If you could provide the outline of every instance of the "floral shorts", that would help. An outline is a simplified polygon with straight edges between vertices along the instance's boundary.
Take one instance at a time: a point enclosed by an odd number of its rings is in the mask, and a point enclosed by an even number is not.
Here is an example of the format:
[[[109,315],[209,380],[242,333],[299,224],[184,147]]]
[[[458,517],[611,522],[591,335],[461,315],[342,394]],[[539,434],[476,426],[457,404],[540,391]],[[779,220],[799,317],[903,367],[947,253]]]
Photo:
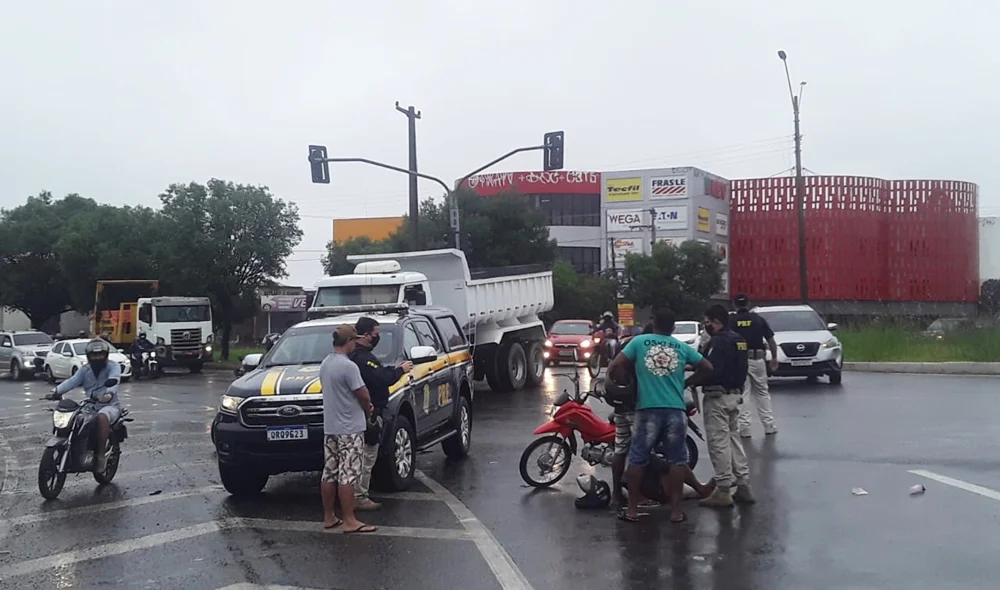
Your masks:
[[[354,486],[360,478],[362,471],[362,465],[364,446],[364,432],[355,434],[343,435],[325,435],[324,450],[325,463],[321,478],[323,483],[335,483],[342,485]]]

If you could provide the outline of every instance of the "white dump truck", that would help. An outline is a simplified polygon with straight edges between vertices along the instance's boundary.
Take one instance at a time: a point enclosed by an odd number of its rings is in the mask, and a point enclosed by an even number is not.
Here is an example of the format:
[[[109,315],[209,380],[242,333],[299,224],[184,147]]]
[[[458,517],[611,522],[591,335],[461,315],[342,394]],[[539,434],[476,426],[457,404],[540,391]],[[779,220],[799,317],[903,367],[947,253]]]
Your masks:
[[[317,292],[309,313],[310,317],[328,316],[339,307],[377,304],[406,303],[412,306],[438,306],[451,309],[463,324],[463,329],[473,348],[475,379],[486,379],[493,391],[511,391],[540,384],[544,373],[543,345],[546,332],[538,314],[552,309],[554,301],[551,271],[539,265],[470,270],[464,253],[456,248],[427,251],[349,256],[347,261],[358,264],[353,274],[321,278],[316,284]]]

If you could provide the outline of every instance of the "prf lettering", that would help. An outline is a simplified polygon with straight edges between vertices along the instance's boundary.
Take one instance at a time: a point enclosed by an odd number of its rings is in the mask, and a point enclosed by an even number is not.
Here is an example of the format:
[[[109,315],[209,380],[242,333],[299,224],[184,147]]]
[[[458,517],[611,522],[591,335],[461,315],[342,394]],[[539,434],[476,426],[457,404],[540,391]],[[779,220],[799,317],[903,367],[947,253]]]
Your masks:
[[[737,326],[740,327],[750,327],[752,323],[752,320],[737,320]]]
[[[737,343],[737,350],[740,351],[747,351],[747,343],[744,341],[740,341],[738,342]]]

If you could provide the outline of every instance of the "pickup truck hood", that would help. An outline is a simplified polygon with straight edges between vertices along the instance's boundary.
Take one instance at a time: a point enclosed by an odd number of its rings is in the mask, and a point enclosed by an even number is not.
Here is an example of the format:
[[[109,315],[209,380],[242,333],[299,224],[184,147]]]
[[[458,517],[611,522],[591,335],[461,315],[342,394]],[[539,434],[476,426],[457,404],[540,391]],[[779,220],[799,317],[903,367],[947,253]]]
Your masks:
[[[779,345],[783,343],[796,343],[817,342],[821,344],[825,343],[833,338],[833,334],[827,330],[816,330],[813,331],[776,332],[774,336],[775,342]]]
[[[266,395],[317,394],[322,392],[318,377],[320,364],[310,364],[257,369],[246,374],[235,381],[230,386],[228,394],[243,397]]]

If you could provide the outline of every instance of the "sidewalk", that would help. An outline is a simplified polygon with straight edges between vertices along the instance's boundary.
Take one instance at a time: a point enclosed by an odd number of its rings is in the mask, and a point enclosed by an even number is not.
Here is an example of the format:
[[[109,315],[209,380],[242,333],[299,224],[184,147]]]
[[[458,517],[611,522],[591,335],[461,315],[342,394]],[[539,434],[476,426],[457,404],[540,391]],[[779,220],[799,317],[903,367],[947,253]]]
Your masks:
[[[948,362],[932,363],[910,362],[881,362],[877,363],[865,362],[844,362],[844,371],[892,373],[942,374],[947,375],[991,375],[1000,376],[1000,362]]]

